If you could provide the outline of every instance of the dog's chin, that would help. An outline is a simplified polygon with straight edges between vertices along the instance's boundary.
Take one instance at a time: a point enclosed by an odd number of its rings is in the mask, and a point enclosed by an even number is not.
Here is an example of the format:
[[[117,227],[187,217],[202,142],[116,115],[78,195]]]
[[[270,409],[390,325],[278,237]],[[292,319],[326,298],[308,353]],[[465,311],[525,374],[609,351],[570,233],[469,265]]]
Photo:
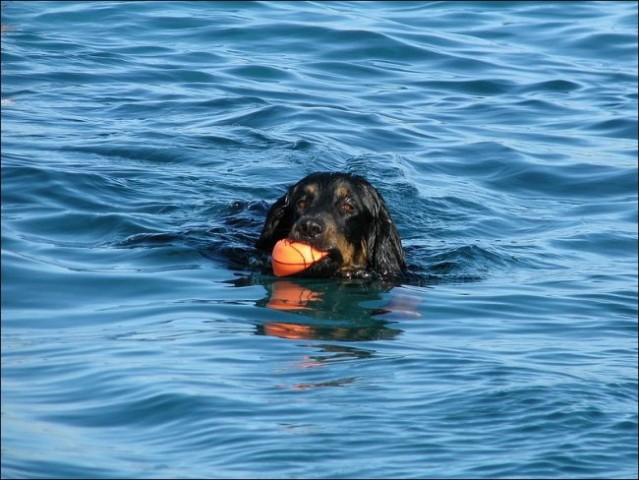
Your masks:
[[[333,278],[339,276],[342,264],[342,258],[340,253],[335,250],[329,250],[328,255],[312,265],[307,269],[297,274],[296,277],[311,278]]]
[[[342,256],[338,249],[332,249],[327,256],[307,269],[297,274],[296,277],[307,278],[313,278],[317,279],[326,278],[363,279],[370,277],[370,273],[361,268],[348,268],[344,267]]]

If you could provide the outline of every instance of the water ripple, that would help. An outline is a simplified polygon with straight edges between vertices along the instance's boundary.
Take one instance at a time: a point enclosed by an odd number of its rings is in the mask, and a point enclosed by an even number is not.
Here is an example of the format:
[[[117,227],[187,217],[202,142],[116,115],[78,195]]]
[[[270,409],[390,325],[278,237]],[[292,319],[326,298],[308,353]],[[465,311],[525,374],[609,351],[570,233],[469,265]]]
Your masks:
[[[510,3],[418,2],[7,2],[2,12],[2,478],[124,478],[283,478],[548,477],[637,478],[637,7],[635,2],[514,2]],[[268,257],[253,249],[268,207],[295,181],[314,170],[342,170],[367,176],[384,196],[404,242],[410,274],[402,286],[273,278]]]

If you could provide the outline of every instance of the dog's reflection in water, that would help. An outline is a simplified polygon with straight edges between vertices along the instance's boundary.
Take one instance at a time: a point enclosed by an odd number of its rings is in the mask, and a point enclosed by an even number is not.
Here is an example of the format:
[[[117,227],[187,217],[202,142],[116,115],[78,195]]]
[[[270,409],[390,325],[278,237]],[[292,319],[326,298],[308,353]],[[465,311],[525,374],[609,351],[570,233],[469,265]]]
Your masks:
[[[384,294],[391,289],[386,285],[354,281],[345,282],[325,281],[277,280],[264,285],[268,293],[268,297],[257,303],[275,312],[285,312],[299,316],[299,322],[291,315],[273,315],[257,326],[257,333],[291,339],[335,340],[340,341],[361,341],[381,339],[391,339],[401,334],[401,330],[396,327],[397,323],[389,321],[389,317],[396,317],[398,313],[404,313],[408,316],[416,316],[414,305],[407,303],[405,298],[399,303],[392,295],[389,304],[381,308],[367,307],[368,303],[381,303]]]
[[[410,295],[407,290],[402,289],[399,293],[388,285],[356,281],[327,281],[304,279],[271,280],[262,283],[269,295],[256,303],[265,309],[265,319],[256,326],[256,334],[295,340],[321,340],[315,343],[302,344],[306,351],[294,364],[296,369],[320,369],[345,362],[369,361],[379,356],[373,345],[352,343],[375,340],[392,340],[403,332],[398,327],[402,322],[419,316],[416,309],[419,297]],[[332,376],[337,372],[343,373],[342,369],[329,369],[318,375],[311,375],[308,382],[299,382],[299,376],[294,383],[281,382],[277,388],[296,390],[306,390],[331,387],[345,387],[357,382],[358,376]]]

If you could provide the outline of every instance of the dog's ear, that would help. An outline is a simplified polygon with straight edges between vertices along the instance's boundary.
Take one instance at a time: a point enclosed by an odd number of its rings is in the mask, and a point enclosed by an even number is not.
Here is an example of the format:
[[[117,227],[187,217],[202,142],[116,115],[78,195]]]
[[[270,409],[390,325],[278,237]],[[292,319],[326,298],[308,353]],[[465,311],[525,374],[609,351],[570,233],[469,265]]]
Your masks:
[[[384,276],[393,277],[399,277],[405,272],[405,263],[402,245],[399,235],[392,221],[386,211],[377,221],[378,225],[376,225],[377,232],[374,247],[375,252],[372,258],[373,267],[375,271],[380,273]]]
[[[372,196],[374,207],[373,223],[370,236],[368,239],[368,260],[374,271],[386,277],[397,278],[402,276],[405,272],[405,263],[403,250],[400,237],[392,220],[390,214],[384,201],[377,191],[373,189]]]
[[[287,193],[281,197],[270,207],[260,236],[255,245],[256,248],[262,250],[271,252],[276,242],[287,237],[291,226],[291,214],[287,215],[287,211],[289,204],[289,200],[292,193],[292,188]]]

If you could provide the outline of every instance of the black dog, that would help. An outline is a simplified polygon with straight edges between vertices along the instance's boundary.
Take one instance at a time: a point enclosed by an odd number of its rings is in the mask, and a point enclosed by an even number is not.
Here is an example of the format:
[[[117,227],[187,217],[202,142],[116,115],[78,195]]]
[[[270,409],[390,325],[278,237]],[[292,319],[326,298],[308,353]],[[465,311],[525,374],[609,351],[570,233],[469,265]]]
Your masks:
[[[362,177],[345,173],[318,172],[309,175],[288,189],[287,193],[276,201],[269,210],[261,235],[256,244],[257,249],[271,252],[277,241],[286,238],[310,244],[316,249],[330,252],[328,256],[299,275],[313,277],[333,277],[399,279],[405,272],[405,262],[401,241],[382,197],[372,185]]]

